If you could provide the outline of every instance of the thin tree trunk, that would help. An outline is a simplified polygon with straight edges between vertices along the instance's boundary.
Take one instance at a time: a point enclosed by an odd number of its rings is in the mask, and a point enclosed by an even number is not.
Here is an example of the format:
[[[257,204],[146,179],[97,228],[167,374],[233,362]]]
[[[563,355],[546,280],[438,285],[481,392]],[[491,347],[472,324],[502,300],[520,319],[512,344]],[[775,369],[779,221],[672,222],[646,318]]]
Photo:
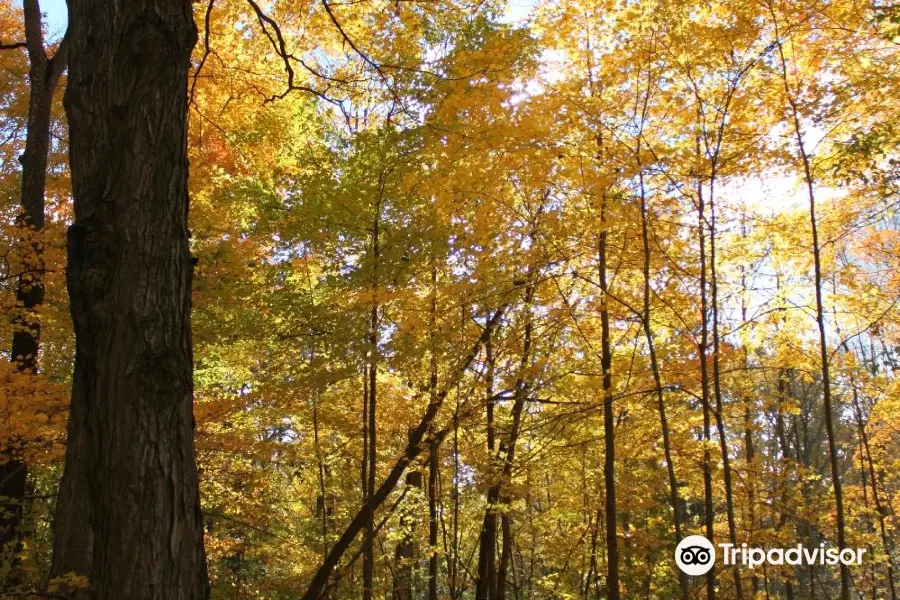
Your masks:
[[[593,526],[591,532],[592,539],[591,542],[590,571],[592,574],[591,582],[593,584],[596,600],[602,598],[602,591],[599,572],[598,549],[598,539],[600,535],[600,528],[602,520],[602,510],[598,508],[594,517]]]
[[[318,394],[313,397],[312,404],[313,430],[314,436],[314,451],[316,456],[320,503],[321,507],[321,525],[323,552],[323,559],[328,553],[328,520],[330,509],[329,500],[327,494],[325,480],[325,467],[321,448],[318,411]]]
[[[775,419],[778,442],[781,447],[782,465],[789,460],[793,464],[795,460],[785,431],[783,406],[787,398],[787,384],[785,372],[780,369],[778,373],[778,407]],[[781,500],[782,507],[775,530],[779,531],[787,524],[788,513],[786,505],[791,495],[788,490],[788,474],[781,474],[785,479],[785,488],[782,493]],[[792,578],[784,578],[784,584],[785,594],[788,600],[794,600],[794,584]]]
[[[615,467],[615,419],[612,388],[612,365],[609,318],[609,288],[607,278],[607,239],[606,216],[606,199],[605,192],[601,202],[600,222],[601,228],[599,237],[598,264],[600,286],[602,293],[601,318],[601,357],[604,417],[604,441],[605,451],[604,468],[607,568],[607,587],[609,600],[620,600],[619,583],[619,557],[617,541],[617,529]]]
[[[497,491],[498,487],[496,483],[491,483],[487,493],[487,505],[479,538],[479,551],[475,595],[475,600],[488,600],[494,597],[496,584],[495,560],[496,534],[497,527],[496,518]],[[496,453],[495,446],[494,405],[494,380],[495,364],[492,345],[489,339],[485,345],[486,355],[486,415],[487,445],[488,455],[493,462]]]
[[[368,391],[366,455],[368,459],[366,467],[365,498],[370,499],[375,494],[377,436],[376,431],[377,421],[376,417],[377,397],[379,315],[378,294],[379,290],[380,244],[379,234],[380,230],[381,197],[375,202],[372,235],[372,279],[371,283],[372,299],[368,336]],[[366,530],[364,542],[363,583],[363,600],[372,600],[374,581],[374,507],[366,513]],[[365,502],[365,506],[369,507],[371,503]]]
[[[429,511],[429,543],[430,549],[428,579],[428,600],[438,600],[437,584],[439,565],[439,558],[437,553],[438,537],[438,521],[437,506],[438,478],[440,466],[438,445],[434,444],[430,450],[429,461],[429,482],[428,489]],[[431,404],[437,401],[438,389],[437,340],[437,268],[432,260],[431,277],[431,289],[429,336],[430,371],[429,384],[429,395]]]
[[[70,73],[65,101],[70,129],[70,159],[75,219],[69,230],[67,280],[76,340],[75,365],[65,471],[58,501],[52,576],[73,572],[90,577],[91,600],[199,600],[209,597],[194,445],[192,362],[190,324],[192,261],[189,250],[186,134],[187,78],[191,53],[197,38],[190,1],[160,3],[143,0],[71,0],[69,7]]]
[[[705,209],[702,182],[698,181],[697,187],[700,266],[701,331],[699,346],[701,381],[701,396],[703,416],[703,439],[704,443],[703,462],[704,497],[704,512],[706,536],[709,541],[714,544],[714,507],[712,487],[711,456],[709,447],[711,439],[711,412],[709,392],[709,380],[707,358],[708,332],[707,281],[705,222]],[[707,600],[715,600],[716,594],[715,566],[706,573]],[[699,139],[697,151],[699,155]]]
[[[891,594],[891,600],[898,600],[894,578],[893,561],[894,561],[892,539],[887,533],[885,519],[888,511],[881,500],[878,488],[878,483],[871,454],[865,420],[862,411],[855,383],[851,377],[851,384],[853,388],[853,402],[861,448],[861,460],[864,460],[863,477],[863,486],[865,492],[865,484],[866,466],[868,471],[868,478],[871,482],[873,501],[878,518],[880,535],[885,552],[888,558],[886,566],[887,583]]]
[[[451,386],[456,384],[478,355],[485,340],[490,337],[505,311],[505,307],[496,311],[488,320],[482,333],[468,354],[455,371],[448,386],[439,392],[435,401],[430,404],[417,425],[410,433],[408,443],[402,455],[398,458],[381,484],[374,493],[359,510],[334,545],[312,579],[302,600],[317,600],[321,597],[335,568],[360,531],[365,528],[367,514],[381,505],[393,490],[407,467],[424,451],[434,443],[440,443],[450,430],[444,429],[428,435]]]
[[[10,355],[20,373],[37,373],[41,325],[36,313],[44,298],[43,272],[44,268],[40,242],[29,239],[43,230],[45,222],[45,201],[46,175],[50,145],[51,110],[55,89],[66,64],[68,43],[65,37],[53,59],[47,56],[43,35],[39,0],[24,0],[23,4],[26,53],[29,59],[29,99],[25,149],[21,159],[21,210],[17,223],[25,232],[22,239],[30,248],[26,249],[21,273],[17,279],[16,298],[19,312],[15,319],[13,338]],[[0,581],[0,588],[17,585],[20,577],[17,558],[22,548],[22,523],[27,487],[28,466],[21,454],[25,441],[10,439],[4,445],[0,468],[0,557],[9,567],[5,581]]]
[[[428,488],[429,498],[429,545],[430,549],[428,579],[428,600],[437,600],[438,594],[438,574],[439,558],[437,553],[438,531],[437,496],[439,465],[439,445],[433,444],[430,449],[429,456],[429,484]]]
[[[495,600],[505,600],[506,596],[507,574],[512,557],[513,545],[511,526],[511,518],[508,511],[504,511],[500,517],[501,540],[500,559],[496,577],[497,579],[495,593]]]
[[[861,416],[856,410],[858,441],[857,439],[861,479],[861,484],[863,495],[863,504],[866,516],[866,532],[870,534],[874,532],[875,528],[870,515],[870,506],[868,494],[868,479],[867,470],[865,466],[865,457],[862,439],[860,433],[863,427]],[[871,585],[871,594],[872,600],[877,600],[877,586],[874,576],[875,570],[873,564],[869,563],[864,565],[864,571]],[[851,374],[850,386],[853,387],[854,403],[855,409],[858,405],[857,392],[855,388],[855,383]],[[869,556],[873,556],[873,545],[868,541],[866,545]]]
[[[505,600],[506,590],[507,574],[513,548],[509,507],[511,500],[508,489],[512,476],[516,450],[521,428],[522,417],[530,389],[528,369],[532,356],[533,319],[531,313],[535,290],[533,281],[534,275],[533,269],[529,268],[524,300],[525,322],[522,351],[517,379],[515,383],[514,401],[511,413],[511,428],[505,443],[500,443],[500,450],[504,455],[503,469],[497,493],[498,503],[504,507],[500,517],[501,545],[499,562],[496,575],[496,583],[493,600]],[[532,232],[531,240],[535,237]]]
[[[709,200],[710,218],[709,232],[710,250],[710,277],[712,320],[713,358],[713,388],[716,407],[714,413],[723,465],[723,475],[725,487],[726,513],[729,532],[729,539],[732,545],[737,546],[736,522],[734,508],[732,477],[724,420],[720,368],[720,347],[718,297],[718,280],[716,256],[716,227],[715,196],[716,164],[714,160],[711,171]],[[737,600],[743,600],[743,589],[739,565],[734,565],[732,569]]]
[[[787,387],[786,374],[780,369],[778,375],[778,403],[776,417],[776,431],[782,455],[782,466],[789,462],[795,464],[795,460],[788,441],[784,419],[783,407],[787,397]],[[787,502],[792,496],[789,492],[788,481],[789,474],[783,472],[782,476],[785,481],[781,501],[782,507],[776,527],[776,532],[781,530],[787,522],[788,515]],[[784,583],[787,600],[794,600],[794,588],[792,578],[785,578]]]
[[[360,485],[364,505],[367,500],[368,494],[368,466],[369,462],[368,455],[368,425],[369,387],[368,364],[363,365],[362,379],[363,389],[363,396],[361,422],[362,444],[361,451],[360,474]]]
[[[798,104],[788,82],[788,71],[777,21],[773,9],[772,14],[775,27],[775,38],[781,65],[782,82],[793,122],[795,139],[800,157],[808,195],[814,269],[814,281],[816,304],[816,321],[818,328],[823,394],[823,407],[836,512],[837,541],[839,550],[847,549],[843,496],[833,412],[831,390],[831,380],[823,303],[821,259],[812,168],[805,148]],[[841,600],[850,600],[850,592],[851,584],[849,567],[842,562],[840,566],[841,582]]]
[[[582,443],[580,450],[580,471],[583,515],[582,516],[582,525],[584,529],[582,536],[582,542],[588,537],[587,534],[592,528],[592,521],[586,467],[586,444]],[[582,599],[587,598],[588,584],[590,578],[588,557],[590,556],[589,545],[586,549],[582,544],[581,555],[581,560],[579,584],[579,594]],[[586,543],[590,544],[590,540]]]
[[[657,401],[669,487],[669,499],[673,514],[674,533],[676,546],[681,540],[683,520],[678,492],[678,486],[672,454],[668,422],[661,375],[656,351],[651,318],[651,301],[650,272],[651,256],[649,240],[649,217],[644,182],[643,170],[640,164],[640,138],[638,138],[636,154],[638,158],[640,193],[641,226],[643,253],[643,301],[642,324],[647,342]],[[682,600],[689,600],[689,591],[687,576],[679,569],[678,574]]]
[[[448,585],[451,599],[456,600],[460,597],[464,590],[465,578],[461,585],[459,581],[460,565],[459,547],[460,539],[460,466],[459,429],[460,388],[458,383],[452,424],[453,428],[453,492],[452,497],[453,501],[452,524],[452,554],[448,561]],[[464,331],[467,321],[468,309],[464,303],[461,308],[460,332]],[[485,340],[486,355],[492,343],[492,336],[488,335]]]
[[[756,461],[753,428],[752,399],[746,393],[743,398],[744,410],[743,420],[744,428],[744,450],[747,472],[748,531],[748,543],[752,546],[755,539],[755,531],[757,518],[756,513],[756,479],[758,471]],[[747,323],[746,280],[745,268],[742,264],[740,271],[741,275],[741,315],[742,323]],[[755,597],[759,590],[759,577],[754,573],[751,580],[752,592],[751,597]],[[745,343],[743,349],[744,368],[745,372],[749,372],[750,364],[749,353]],[[742,235],[746,236],[746,230],[742,214]]]
[[[451,597],[455,599],[461,593],[465,578],[462,585],[459,581],[460,565],[459,549],[460,539],[460,461],[459,438],[459,394],[456,394],[455,407],[452,424],[453,430],[453,519],[452,527],[453,545],[452,569],[449,574],[449,586]]]
[[[393,582],[393,600],[413,600],[413,564],[414,560],[413,531],[415,517],[408,511],[404,511],[400,518],[401,537],[397,544],[395,551],[395,566]],[[417,470],[407,472],[405,484],[408,490],[422,490],[422,473]]]

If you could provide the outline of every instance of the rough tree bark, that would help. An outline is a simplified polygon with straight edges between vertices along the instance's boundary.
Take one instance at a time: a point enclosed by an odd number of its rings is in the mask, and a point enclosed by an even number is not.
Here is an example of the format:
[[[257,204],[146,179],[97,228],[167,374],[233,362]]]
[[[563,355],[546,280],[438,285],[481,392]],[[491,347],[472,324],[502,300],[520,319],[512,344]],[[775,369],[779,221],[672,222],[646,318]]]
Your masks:
[[[54,56],[49,58],[45,49],[39,0],[25,0],[23,4],[25,39],[25,46],[29,61],[29,104],[27,121],[25,150],[20,159],[22,170],[19,225],[30,232],[39,232],[44,228],[46,175],[50,145],[51,111],[55,89],[66,64],[68,41],[64,38]],[[28,465],[16,449],[21,450],[22,440],[7,440],[0,463],[0,546],[7,576],[0,582],[5,587],[18,581],[15,556],[20,552],[22,535],[21,526],[26,494]],[[37,373],[40,336],[40,321],[36,313],[44,298],[42,253],[40,243],[32,242],[17,280],[16,299],[21,312],[16,319],[10,356],[19,371],[26,373]]]
[[[79,595],[97,600],[197,600],[209,597],[193,436],[190,301],[192,262],[189,250],[186,134],[187,82],[190,55],[197,38],[189,0],[69,0],[69,79],[64,101],[70,127],[70,161],[74,201],[74,221],[69,230],[67,282],[77,343],[65,470],[59,493],[52,577],[73,572],[90,577],[90,590]]]

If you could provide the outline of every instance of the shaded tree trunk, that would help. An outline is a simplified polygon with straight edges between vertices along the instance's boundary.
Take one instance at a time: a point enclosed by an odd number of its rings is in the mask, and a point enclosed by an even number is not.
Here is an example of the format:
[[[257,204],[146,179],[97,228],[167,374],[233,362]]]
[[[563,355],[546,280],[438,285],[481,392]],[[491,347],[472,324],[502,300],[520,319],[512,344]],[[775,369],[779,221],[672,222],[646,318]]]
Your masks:
[[[323,558],[328,555],[328,522],[332,513],[333,503],[333,499],[329,497],[326,487],[326,469],[322,452],[320,437],[320,433],[318,409],[318,393],[313,395],[312,404],[312,412],[314,452],[316,457],[317,469],[317,480],[319,489],[318,508],[320,510],[323,553]]]
[[[452,554],[448,563],[448,585],[451,598],[457,599],[465,586],[465,571],[460,582],[460,569],[461,561],[459,553],[460,539],[460,510],[461,506],[460,481],[460,469],[461,465],[459,439],[459,414],[460,402],[459,390],[457,390],[454,413],[452,422],[453,432],[453,443],[452,447],[453,459],[452,521]]]
[[[862,413],[855,384],[851,382],[854,386],[853,395],[854,408],[858,424],[859,435],[861,444],[871,483],[875,511],[878,516],[879,530],[884,551],[887,555],[886,574],[891,600],[897,600],[897,593],[894,575],[894,550],[891,536],[887,533],[886,522],[886,517],[890,512],[890,508],[885,506],[878,489],[879,481],[876,475],[864,419]],[[865,477],[862,482],[865,488]]]
[[[868,481],[871,481],[872,497],[879,524],[879,531],[884,551],[888,559],[885,566],[887,582],[891,600],[898,600],[894,580],[892,538],[888,535],[885,520],[886,515],[890,512],[889,508],[885,507],[881,499],[878,487],[878,481],[872,459],[867,429],[867,420],[863,413],[862,404],[860,400],[858,387],[855,377],[851,371],[849,382],[852,389],[852,399],[854,414],[856,422],[859,448],[861,479],[864,501],[868,510]],[[843,345],[845,352],[850,353],[850,349],[845,341]],[[873,598],[877,597],[877,591],[873,580]],[[875,527],[869,519],[870,532],[874,532]],[[837,324],[837,315],[835,310],[834,318]],[[872,547],[870,543],[868,547],[871,555]],[[840,327],[837,327],[837,332],[840,337]]]
[[[70,159],[74,201],[74,221],[69,230],[67,282],[76,339],[75,367],[65,466],[58,502],[52,577],[72,572],[89,577],[91,600],[197,600],[209,597],[194,443],[192,364],[190,324],[192,260],[189,251],[186,135],[187,79],[190,55],[197,38],[190,1],[152,2],[145,0],[70,0],[69,7],[70,75],[64,101],[70,127]]]

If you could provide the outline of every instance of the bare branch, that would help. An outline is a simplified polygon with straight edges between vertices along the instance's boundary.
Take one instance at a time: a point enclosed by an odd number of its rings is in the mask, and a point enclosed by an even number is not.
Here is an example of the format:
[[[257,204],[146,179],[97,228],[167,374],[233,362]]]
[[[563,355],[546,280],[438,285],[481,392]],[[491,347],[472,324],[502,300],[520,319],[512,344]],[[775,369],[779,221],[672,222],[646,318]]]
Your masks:
[[[189,96],[189,103],[194,104],[194,93],[198,78],[210,54],[210,27],[211,15],[215,0],[209,0],[205,14],[204,25],[204,53],[197,68],[194,73],[192,80]]]

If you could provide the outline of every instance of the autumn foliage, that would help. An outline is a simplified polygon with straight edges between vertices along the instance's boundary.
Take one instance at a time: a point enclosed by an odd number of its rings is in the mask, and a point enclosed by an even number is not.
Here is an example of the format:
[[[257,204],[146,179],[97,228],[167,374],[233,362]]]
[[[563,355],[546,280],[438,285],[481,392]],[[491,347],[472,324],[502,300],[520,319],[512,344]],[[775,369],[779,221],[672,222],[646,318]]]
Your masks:
[[[672,556],[679,537],[694,534],[761,547],[839,545],[868,549],[867,559],[847,574],[854,598],[898,600],[900,557],[900,212],[900,15],[890,2],[794,0],[474,2],[453,1],[269,2],[218,0],[192,4],[199,33],[188,84],[195,434],[212,599],[355,598],[517,600],[547,598],[841,598],[841,571],[827,566],[779,566],[737,571],[718,564],[710,577],[681,578]],[[0,437],[4,453],[30,465],[20,545],[3,555],[9,598],[46,589],[75,345],[65,286],[66,228],[70,221],[66,126],[59,97],[55,101],[43,230],[29,229],[17,221],[29,91],[24,48],[0,50],[0,346],[8,353],[17,323],[16,286],[36,247],[44,264],[38,372],[21,371],[12,355],[0,363]],[[1,0],[0,43],[23,39],[22,9]],[[610,538],[617,553],[618,584],[610,587]]]

